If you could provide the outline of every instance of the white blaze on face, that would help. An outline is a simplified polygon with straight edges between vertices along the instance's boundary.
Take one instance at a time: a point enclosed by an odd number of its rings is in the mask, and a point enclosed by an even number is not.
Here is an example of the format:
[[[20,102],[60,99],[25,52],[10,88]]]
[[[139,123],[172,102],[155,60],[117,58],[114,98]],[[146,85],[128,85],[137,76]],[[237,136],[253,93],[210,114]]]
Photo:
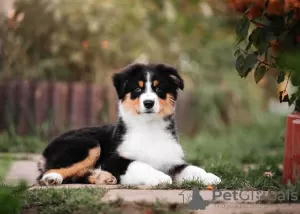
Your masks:
[[[144,101],[148,100],[150,101],[154,101],[154,105],[151,110],[152,110],[153,113],[158,113],[159,111],[160,106],[159,105],[159,99],[157,95],[152,89],[151,85],[152,85],[150,73],[148,71],[145,86],[145,91],[140,96],[140,112],[143,113],[149,111],[149,109],[145,108],[144,103]]]

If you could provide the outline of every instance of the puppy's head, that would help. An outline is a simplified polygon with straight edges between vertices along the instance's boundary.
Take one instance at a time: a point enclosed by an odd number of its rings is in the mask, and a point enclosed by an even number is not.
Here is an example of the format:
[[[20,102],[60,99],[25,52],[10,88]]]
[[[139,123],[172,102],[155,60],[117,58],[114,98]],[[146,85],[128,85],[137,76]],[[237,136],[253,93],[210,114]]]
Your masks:
[[[117,73],[113,76],[113,83],[116,89],[121,106],[122,104],[122,109],[135,115],[151,115],[155,114],[164,117],[174,113],[178,93],[178,89],[184,90],[184,83],[182,79],[175,68],[164,64],[133,64],[124,68],[121,72]]]

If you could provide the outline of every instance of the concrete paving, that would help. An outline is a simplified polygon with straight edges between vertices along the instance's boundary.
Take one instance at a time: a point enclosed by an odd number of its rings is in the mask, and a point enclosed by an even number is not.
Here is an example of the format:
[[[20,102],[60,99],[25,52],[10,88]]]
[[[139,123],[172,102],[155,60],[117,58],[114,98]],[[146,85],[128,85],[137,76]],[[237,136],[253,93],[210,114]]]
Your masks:
[[[27,181],[29,185],[32,185],[36,183],[36,179],[38,175],[37,162],[32,160],[18,160],[13,162],[8,173],[4,182],[9,184],[13,184],[19,181],[19,180],[23,180]]]
[[[208,203],[204,210],[198,210],[192,213],[215,214],[230,214],[234,213],[239,214],[251,213],[260,214],[275,213],[279,214],[288,213],[300,213],[300,204],[259,204],[257,203],[263,193],[267,195],[271,193],[266,192],[234,191],[221,191],[201,190],[200,193],[204,201]],[[52,187],[46,187],[34,186],[30,189],[49,188],[105,188],[107,191],[103,198],[99,199],[103,202],[107,202],[116,200],[120,198],[128,202],[140,202],[138,201],[155,202],[158,200],[169,203],[188,204],[192,195],[192,190],[165,190],[151,189],[151,187],[143,186],[138,186],[133,189],[119,185],[85,185],[73,184],[71,185],[64,185]],[[17,160],[12,163],[11,168],[7,175],[5,182],[10,183],[14,183],[21,179],[26,180],[31,185],[35,184],[35,180],[38,175],[38,173],[36,161],[38,157],[26,158],[28,160]]]
[[[204,209],[206,210],[198,210],[192,213],[199,214],[299,214],[300,205],[291,205],[285,204],[275,205],[271,205],[245,204],[230,204],[232,205],[224,204],[211,204]]]
[[[209,204],[207,206],[202,208],[202,210],[189,210],[194,212],[192,213],[215,214],[231,214],[235,213],[245,214],[247,213],[264,214],[277,213],[275,214],[291,213],[300,213],[300,204],[261,204],[257,203],[260,197],[263,192],[237,191],[234,199],[234,191],[204,191],[200,191],[200,195],[202,196],[203,200]],[[184,204],[188,205],[191,199],[192,191],[180,190],[141,190],[119,189],[110,189],[104,196],[101,200],[104,202],[114,201],[120,198],[128,202],[155,202],[158,200],[162,202]],[[263,193],[268,194],[268,191]]]

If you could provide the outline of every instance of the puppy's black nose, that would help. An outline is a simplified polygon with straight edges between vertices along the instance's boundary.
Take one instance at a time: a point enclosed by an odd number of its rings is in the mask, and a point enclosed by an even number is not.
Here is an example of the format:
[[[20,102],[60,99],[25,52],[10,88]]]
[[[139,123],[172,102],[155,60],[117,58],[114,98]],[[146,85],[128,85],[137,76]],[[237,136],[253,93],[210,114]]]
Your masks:
[[[150,100],[145,100],[143,103],[145,107],[145,108],[150,109],[154,106],[154,101]]]

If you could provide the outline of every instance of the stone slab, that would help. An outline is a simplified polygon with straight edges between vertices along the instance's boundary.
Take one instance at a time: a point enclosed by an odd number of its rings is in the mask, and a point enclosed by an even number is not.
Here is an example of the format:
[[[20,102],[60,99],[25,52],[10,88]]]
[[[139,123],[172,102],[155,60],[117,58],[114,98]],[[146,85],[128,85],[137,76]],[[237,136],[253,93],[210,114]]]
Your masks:
[[[117,200],[119,197],[128,202],[139,201],[143,201],[154,202],[158,200],[164,201],[172,203],[188,203],[191,199],[193,194],[191,190],[169,190],[147,189],[110,189],[104,196],[101,201],[107,202]],[[228,203],[226,204],[235,203],[257,203],[262,200],[263,193],[265,197],[270,202],[275,201],[275,197],[274,193],[265,191],[249,191],[217,190],[213,191],[209,190],[201,190],[200,194],[203,200],[215,203]]]
[[[299,214],[300,212],[300,205],[298,204],[271,204],[269,205],[263,204],[215,204],[211,204],[204,209],[206,210],[198,210],[193,212],[193,214]]]
[[[231,200],[226,200],[222,197],[212,201],[213,195],[212,191],[205,190],[200,192],[202,198],[209,203],[208,205],[201,210],[188,210],[194,213],[201,214],[244,214],[248,213],[263,214],[267,214],[274,213],[279,214],[290,213],[288,214],[296,213],[300,213],[300,204],[257,204],[258,200],[256,196],[260,196],[261,192],[254,193],[249,191],[241,192],[242,197],[246,198],[247,195],[251,198],[248,200],[243,200],[240,198],[236,201],[232,196]],[[191,191],[177,190],[150,190],[110,189],[104,196],[101,200],[103,202],[110,202],[116,200],[120,198],[127,202],[148,202],[152,203],[158,200],[162,202],[183,204],[188,207],[188,196],[192,193]],[[229,193],[233,193],[233,191],[222,191],[223,195],[226,193],[229,195]],[[184,200],[183,197],[187,197]]]
[[[39,173],[37,168],[37,164],[36,161],[28,160],[22,160],[18,161],[14,161],[11,165],[10,169],[7,174],[5,179],[5,183],[13,184],[14,183],[18,182],[19,180],[23,180],[27,181],[29,185],[32,185],[36,183],[36,179]]]

